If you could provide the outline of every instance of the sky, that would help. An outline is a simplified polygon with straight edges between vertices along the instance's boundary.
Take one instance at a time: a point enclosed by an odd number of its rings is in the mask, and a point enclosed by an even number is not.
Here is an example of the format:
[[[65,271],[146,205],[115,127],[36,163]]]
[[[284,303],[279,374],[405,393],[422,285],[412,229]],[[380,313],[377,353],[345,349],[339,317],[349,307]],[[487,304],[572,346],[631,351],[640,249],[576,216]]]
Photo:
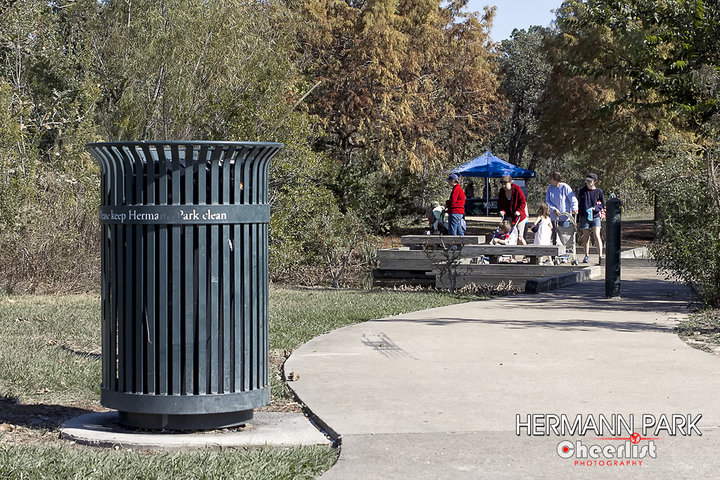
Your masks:
[[[500,41],[509,38],[514,28],[526,29],[532,25],[548,26],[555,16],[550,11],[560,7],[562,0],[468,0],[468,10],[482,12],[485,5],[493,5],[497,6],[496,14],[491,33],[491,38],[495,41]]]

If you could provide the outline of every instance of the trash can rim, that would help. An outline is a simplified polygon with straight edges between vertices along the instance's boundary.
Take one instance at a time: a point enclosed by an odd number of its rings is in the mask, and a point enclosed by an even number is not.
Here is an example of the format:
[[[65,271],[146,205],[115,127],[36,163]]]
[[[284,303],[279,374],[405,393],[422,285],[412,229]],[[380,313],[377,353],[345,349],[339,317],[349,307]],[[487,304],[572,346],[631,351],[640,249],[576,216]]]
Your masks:
[[[284,147],[284,144],[276,142],[263,142],[241,141],[217,141],[195,140],[152,140],[150,141],[123,141],[97,142],[87,143],[85,147],[108,146],[140,146],[144,145],[153,146],[190,145],[207,146],[271,146]]]

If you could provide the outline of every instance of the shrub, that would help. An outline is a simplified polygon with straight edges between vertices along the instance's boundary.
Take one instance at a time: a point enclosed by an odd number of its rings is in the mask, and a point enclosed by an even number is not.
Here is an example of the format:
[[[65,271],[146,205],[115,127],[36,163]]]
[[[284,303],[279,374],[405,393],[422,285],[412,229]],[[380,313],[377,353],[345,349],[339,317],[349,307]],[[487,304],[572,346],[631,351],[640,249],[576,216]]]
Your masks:
[[[37,193],[30,198],[26,198],[17,208],[13,218],[0,232],[0,262],[3,266],[0,283],[6,291],[58,292],[97,290],[100,268],[100,256],[99,225],[97,219],[97,211],[99,188],[97,179],[93,176],[78,179],[51,171],[46,171],[37,177]]]
[[[662,167],[657,167],[648,171],[648,179],[654,187],[661,216],[655,241],[651,249],[660,270],[671,277],[682,281],[695,289],[707,305],[720,307],[720,199],[718,189],[718,172],[714,160],[718,148],[702,148],[698,146],[672,145],[662,152],[671,157]]]

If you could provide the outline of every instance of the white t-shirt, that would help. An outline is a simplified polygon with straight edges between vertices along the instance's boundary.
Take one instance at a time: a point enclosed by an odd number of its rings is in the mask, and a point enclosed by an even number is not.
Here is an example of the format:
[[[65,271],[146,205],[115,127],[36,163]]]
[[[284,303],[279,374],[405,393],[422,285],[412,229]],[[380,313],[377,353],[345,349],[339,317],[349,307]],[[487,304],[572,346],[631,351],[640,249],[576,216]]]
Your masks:
[[[552,226],[550,218],[546,217],[547,218],[542,218],[538,224],[538,229],[534,237],[534,245],[552,245]]]

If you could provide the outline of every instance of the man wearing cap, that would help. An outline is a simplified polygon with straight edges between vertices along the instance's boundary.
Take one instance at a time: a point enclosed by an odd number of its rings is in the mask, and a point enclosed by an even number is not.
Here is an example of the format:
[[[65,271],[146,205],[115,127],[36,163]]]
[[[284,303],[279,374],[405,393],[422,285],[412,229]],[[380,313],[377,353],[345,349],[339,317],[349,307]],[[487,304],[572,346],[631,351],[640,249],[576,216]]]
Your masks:
[[[461,225],[463,216],[465,212],[464,206],[466,199],[465,193],[459,183],[459,178],[457,174],[452,174],[446,179],[452,190],[449,198],[446,202],[446,210],[449,215],[448,230],[448,235],[464,235],[464,230]]]
[[[578,226],[582,231],[582,240],[585,252],[583,263],[589,263],[590,241],[590,234],[592,229],[600,260],[603,255],[603,246],[601,236],[601,212],[605,209],[604,192],[597,186],[598,176],[594,173],[589,173],[585,180],[585,185],[578,190],[579,212]]]

